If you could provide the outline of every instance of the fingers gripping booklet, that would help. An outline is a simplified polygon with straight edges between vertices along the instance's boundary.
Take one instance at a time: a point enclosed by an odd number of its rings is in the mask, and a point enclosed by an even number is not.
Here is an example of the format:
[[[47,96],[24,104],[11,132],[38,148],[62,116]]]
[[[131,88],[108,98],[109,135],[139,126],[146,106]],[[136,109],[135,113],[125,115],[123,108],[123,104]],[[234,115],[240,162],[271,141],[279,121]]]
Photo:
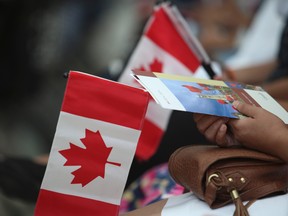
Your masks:
[[[254,86],[236,82],[204,79],[200,79],[189,76],[184,76],[137,70],[133,70],[133,76],[150,94],[157,103],[162,107],[168,109],[183,111],[206,114],[234,118],[241,118],[244,116],[236,110],[232,105],[235,100],[261,107],[276,115],[286,123],[284,124],[288,124],[288,113],[281,105],[259,86]]]

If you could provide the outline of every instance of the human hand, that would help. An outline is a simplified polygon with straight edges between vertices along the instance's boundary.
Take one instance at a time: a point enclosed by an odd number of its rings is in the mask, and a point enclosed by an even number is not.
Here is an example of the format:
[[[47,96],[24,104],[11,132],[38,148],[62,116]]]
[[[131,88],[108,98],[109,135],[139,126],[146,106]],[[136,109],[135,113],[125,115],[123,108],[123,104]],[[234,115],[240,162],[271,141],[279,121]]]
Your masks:
[[[234,137],[234,136],[229,129],[227,124],[229,119],[227,118],[210,115],[202,114],[198,114],[194,113],[193,116],[196,123],[196,125],[198,129],[205,137],[208,141],[215,143],[220,146],[223,147],[237,145],[239,144],[237,140]]]
[[[282,142],[284,137],[286,141],[287,128],[283,121],[273,114],[269,112],[262,108],[243,103],[237,102],[233,102],[233,106],[240,112],[249,117],[238,120],[231,119],[228,123],[232,131],[234,137],[238,142],[247,147],[251,148],[268,153],[273,153],[277,155],[279,154],[275,150],[278,143]]]
[[[240,145],[274,155],[288,162],[288,128],[280,118],[262,108],[238,102],[234,102],[233,105],[238,111],[247,116],[247,117],[240,119],[229,119],[210,115],[200,114],[193,114],[198,129],[208,140],[215,143],[221,147],[226,147],[236,145]]]
[[[227,68],[223,68],[223,70],[221,74],[220,75],[216,75],[212,78],[215,80],[231,81],[235,81],[237,80],[236,75],[236,73],[232,70],[226,67]]]

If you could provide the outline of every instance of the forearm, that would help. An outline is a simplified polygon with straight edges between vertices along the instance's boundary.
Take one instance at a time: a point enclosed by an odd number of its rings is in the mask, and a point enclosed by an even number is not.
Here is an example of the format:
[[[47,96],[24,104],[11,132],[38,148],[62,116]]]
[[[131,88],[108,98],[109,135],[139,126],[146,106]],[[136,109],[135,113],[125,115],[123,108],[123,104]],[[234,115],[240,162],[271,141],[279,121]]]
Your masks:
[[[263,87],[270,95],[276,99],[287,100],[288,102],[288,78],[283,78],[263,85]]]
[[[288,163],[288,126],[285,128],[287,129],[282,131],[284,132],[279,132],[279,135],[275,142],[274,141],[272,151],[276,153],[273,154],[275,155],[282,159],[286,162]]]
[[[262,137],[264,138],[264,139],[251,143],[247,146],[258,150],[275,156],[279,158],[288,163],[288,126],[286,125],[281,126],[283,127],[273,127],[273,125],[271,125],[271,133],[266,133],[266,135]]]
[[[276,61],[271,61],[264,64],[253,66],[252,67],[235,70],[235,75],[236,81],[245,83],[249,84],[262,85],[262,84],[269,76],[272,73],[276,66]]]

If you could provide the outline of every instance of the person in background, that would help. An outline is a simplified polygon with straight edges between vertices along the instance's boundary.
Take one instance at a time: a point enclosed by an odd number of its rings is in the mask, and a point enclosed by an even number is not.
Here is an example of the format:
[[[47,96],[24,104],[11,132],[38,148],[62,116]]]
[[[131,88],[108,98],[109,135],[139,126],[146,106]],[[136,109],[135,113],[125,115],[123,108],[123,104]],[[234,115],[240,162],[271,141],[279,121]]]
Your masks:
[[[224,66],[224,70],[222,75],[214,77],[215,79],[232,80],[244,83],[256,85],[260,85],[273,97],[288,111],[287,95],[288,89],[288,1],[278,0],[274,10],[277,10],[279,16],[283,19],[284,23],[279,42],[277,58],[276,60],[271,59],[255,65],[247,67],[238,68],[234,70],[230,65]]]

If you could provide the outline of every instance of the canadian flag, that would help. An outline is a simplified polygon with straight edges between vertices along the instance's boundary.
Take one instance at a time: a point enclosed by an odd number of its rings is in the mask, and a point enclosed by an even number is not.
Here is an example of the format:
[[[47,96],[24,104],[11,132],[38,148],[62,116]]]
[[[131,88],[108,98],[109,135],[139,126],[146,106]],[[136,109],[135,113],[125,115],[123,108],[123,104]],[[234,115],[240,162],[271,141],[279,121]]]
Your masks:
[[[149,98],[148,93],[141,89],[133,87],[83,73],[71,71],[68,80],[60,114],[45,174],[42,183],[36,206],[35,212],[35,216],[85,216],[98,215],[117,216],[121,198],[126,182],[129,170],[133,159],[143,123]]]
[[[134,86],[140,86],[131,76],[131,69],[139,69],[143,71],[149,71],[183,75],[191,75],[200,78],[211,78],[210,71],[206,68],[209,64],[209,58],[196,38],[192,34],[186,22],[176,7],[167,3],[163,3],[156,6],[152,15],[146,25],[142,36],[139,41],[120,78],[119,82],[125,83]],[[144,124],[136,152],[137,158],[141,160],[147,160],[155,153],[168,124],[172,110],[163,109],[152,100],[150,100]],[[205,69],[203,66],[205,62]]]

